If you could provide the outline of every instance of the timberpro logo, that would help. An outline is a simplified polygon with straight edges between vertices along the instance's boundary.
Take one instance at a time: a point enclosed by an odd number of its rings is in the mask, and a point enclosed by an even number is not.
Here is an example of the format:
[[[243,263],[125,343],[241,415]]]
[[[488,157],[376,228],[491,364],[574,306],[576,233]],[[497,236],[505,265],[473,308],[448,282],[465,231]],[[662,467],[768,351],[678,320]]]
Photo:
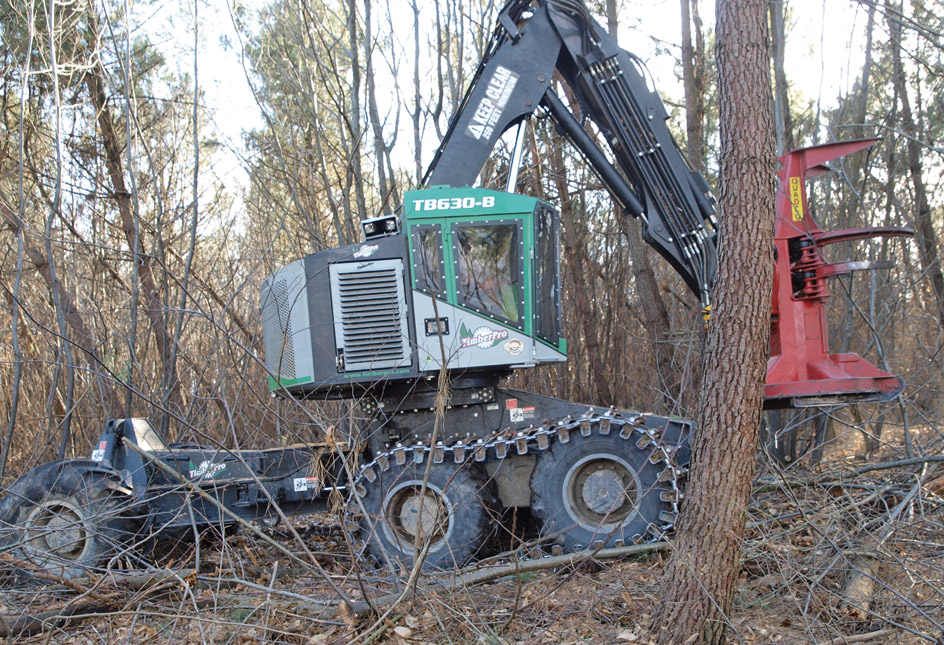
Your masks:
[[[462,348],[477,347],[481,349],[487,349],[496,345],[502,340],[507,338],[509,334],[507,330],[495,330],[486,326],[481,326],[470,332],[463,324],[460,330],[460,343]]]
[[[379,249],[379,245],[363,245],[357,250],[353,253],[353,257],[358,258],[364,258],[369,257],[375,253]]]
[[[486,96],[481,99],[473,114],[471,123],[467,126],[466,133],[477,140],[484,138],[488,140],[493,136],[495,126],[499,120],[507,104],[516,85],[519,75],[502,66],[498,66],[488,83],[486,90]]]
[[[226,469],[226,465],[222,463],[216,463],[206,460],[196,467],[191,460],[189,466],[189,478],[192,479],[206,478],[211,479],[220,472]]]

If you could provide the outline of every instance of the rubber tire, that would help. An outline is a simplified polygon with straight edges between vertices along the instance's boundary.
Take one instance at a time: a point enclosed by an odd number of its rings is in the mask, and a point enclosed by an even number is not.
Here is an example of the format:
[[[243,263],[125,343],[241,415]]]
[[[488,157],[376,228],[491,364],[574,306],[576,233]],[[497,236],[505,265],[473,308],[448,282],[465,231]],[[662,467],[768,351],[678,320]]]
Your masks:
[[[446,535],[432,544],[423,562],[424,571],[458,568],[464,565],[474,557],[483,555],[493,533],[497,515],[495,510],[497,502],[492,483],[487,482],[477,465],[448,463],[432,464],[427,486],[427,494],[433,493],[444,502],[444,513],[447,518]],[[412,540],[403,535],[385,514],[385,504],[391,511],[397,499],[409,494],[410,487],[418,491],[423,482],[426,463],[417,464],[409,460],[403,466],[392,464],[386,470],[378,472],[375,482],[361,479],[367,493],[361,496],[361,501],[373,525],[361,516],[358,529],[360,538],[365,542],[367,553],[380,565],[388,561],[400,570],[410,570],[414,562],[414,550]],[[424,515],[430,512],[424,501]]]
[[[132,542],[143,523],[144,518],[141,509],[121,487],[117,479],[104,473],[88,470],[88,461],[61,461],[41,465],[20,478],[10,487],[6,496],[0,503],[0,544],[17,558],[61,577],[74,578],[82,576],[87,570],[106,566],[112,557]],[[61,538],[65,530],[72,530],[75,541],[61,545],[50,545],[44,532],[36,527],[46,526],[55,522],[54,532]],[[70,553],[63,555],[63,549],[69,549]]]
[[[559,533],[554,539],[567,552],[598,546],[602,543],[607,547],[615,546],[619,543],[631,544],[639,535],[645,540],[650,525],[662,526],[660,513],[672,508],[660,499],[661,493],[674,490],[670,483],[658,483],[658,475],[666,467],[667,463],[653,464],[649,459],[654,447],[639,449],[634,442],[642,435],[634,433],[625,439],[620,437],[618,427],[605,435],[600,434],[595,424],[589,437],[572,432],[567,443],[557,441],[547,450],[540,454],[531,479],[532,499],[532,510],[541,522],[543,535]],[[617,457],[635,476],[634,508],[619,522],[603,523],[590,521],[565,500],[565,486],[573,486],[582,460]]]

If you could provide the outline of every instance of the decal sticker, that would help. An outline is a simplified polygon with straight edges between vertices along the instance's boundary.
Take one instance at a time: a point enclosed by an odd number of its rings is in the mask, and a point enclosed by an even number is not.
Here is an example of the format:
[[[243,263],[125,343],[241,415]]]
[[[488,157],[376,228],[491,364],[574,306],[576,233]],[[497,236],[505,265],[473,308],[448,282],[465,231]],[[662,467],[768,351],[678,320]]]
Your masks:
[[[510,421],[514,423],[524,421],[535,417],[535,406],[528,406],[530,407],[518,408],[514,408],[510,410]]]
[[[189,464],[189,475],[190,479],[206,478],[211,479],[216,475],[226,469],[227,466],[223,463],[215,463],[204,459],[199,466],[195,466],[192,461]]]
[[[353,257],[358,258],[362,258],[369,257],[375,253],[379,249],[379,245],[364,245],[354,252]]]
[[[473,197],[462,197],[431,199],[419,199],[413,200],[414,211],[426,211],[460,209],[485,208],[493,208],[495,205],[495,197],[491,195],[487,195],[478,200]]]
[[[490,411],[494,411],[499,410],[499,406],[500,407],[498,403],[491,403],[487,404],[486,409]]]
[[[481,326],[470,332],[463,322],[460,331],[460,343],[462,348],[477,347],[481,349],[486,349],[495,346],[502,340],[506,339],[510,333],[506,330],[494,330],[487,326]]]
[[[524,344],[518,339],[511,339],[503,346],[506,351],[510,354],[514,356],[521,354],[524,348]]]
[[[516,85],[519,75],[503,66],[498,66],[489,81],[486,90],[486,96],[481,99],[466,130],[466,134],[477,140],[484,138],[487,140],[491,138],[494,132],[495,126],[498,123]]]
[[[507,410],[511,410],[517,408],[518,404],[517,399],[511,398],[513,399],[507,399],[505,403],[506,407]]]
[[[294,478],[293,483],[295,492],[303,492],[311,490],[318,490],[320,487],[320,480],[316,477],[305,477],[301,478]]]
[[[789,182],[790,199],[792,206],[792,220],[795,222],[802,221],[804,217],[802,194],[802,181],[800,177],[790,177]]]
[[[104,456],[107,445],[107,441],[100,441],[98,449],[93,450],[91,457],[92,461],[100,462],[104,460]]]

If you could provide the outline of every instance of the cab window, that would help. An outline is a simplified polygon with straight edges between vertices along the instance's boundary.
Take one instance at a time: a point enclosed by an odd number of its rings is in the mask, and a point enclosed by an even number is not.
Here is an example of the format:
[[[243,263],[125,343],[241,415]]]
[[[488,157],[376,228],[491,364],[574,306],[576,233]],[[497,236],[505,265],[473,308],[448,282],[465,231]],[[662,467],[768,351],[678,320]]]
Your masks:
[[[458,224],[452,225],[455,249],[455,268],[458,304],[495,318],[512,324],[520,328],[523,315],[522,305],[521,252],[522,236],[520,222],[497,222]]]
[[[536,241],[535,258],[535,331],[537,336],[554,345],[558,344],[562,333],[559,242],[560,234],[559,217],[556,212],[543,206],[539,206],[535,213],[535,237]]]
[[[444,299],[446,293],[441,228],[439,224],[431,225],[420,225],[412,227],[413,263],[415,286],[418,290]]]

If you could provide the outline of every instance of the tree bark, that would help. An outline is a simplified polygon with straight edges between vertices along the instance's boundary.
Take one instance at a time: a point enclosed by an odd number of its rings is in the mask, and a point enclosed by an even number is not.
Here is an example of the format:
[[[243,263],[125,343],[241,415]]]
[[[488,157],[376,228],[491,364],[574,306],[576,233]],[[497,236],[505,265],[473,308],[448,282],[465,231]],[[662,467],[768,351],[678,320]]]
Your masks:
[[[606,0],[607,29],[609,34],[617,41],[618,21],[618,9],[616,0]]]
[[[773,228],[776,179],[773,112],[768,52],[767,5],[766,0],[719,0],[716,4],[720,115],[721,169],[720,229],[722,241],[712,323],[709,329],[703,383],[698,408],[699,427],[694,441],[691,474],[674,553],[664,579],[662,602],[652,626],[659,643],[723,643],[727,632],[727,615],[735,590],[754,465],[768,352],[773,260]]]

